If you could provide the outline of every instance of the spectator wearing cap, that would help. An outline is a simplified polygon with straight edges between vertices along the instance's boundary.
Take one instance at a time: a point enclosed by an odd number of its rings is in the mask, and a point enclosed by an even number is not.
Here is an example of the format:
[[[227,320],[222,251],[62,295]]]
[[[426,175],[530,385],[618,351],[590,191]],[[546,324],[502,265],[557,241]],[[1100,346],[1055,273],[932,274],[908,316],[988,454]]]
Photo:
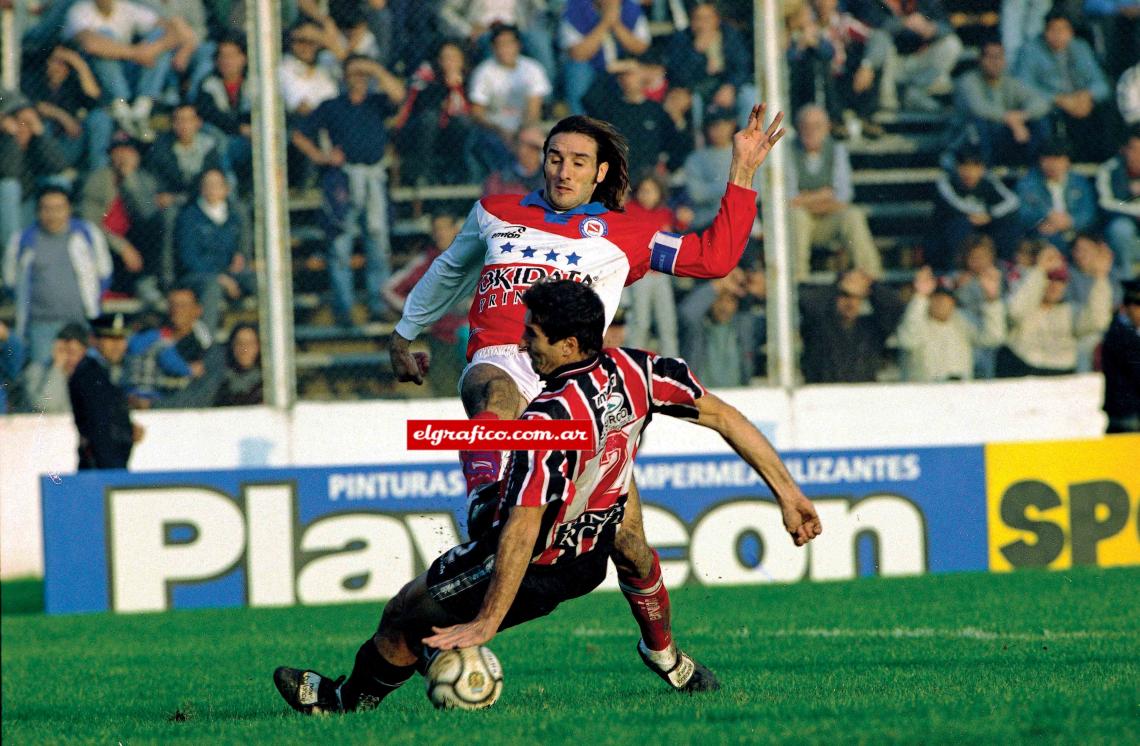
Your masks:
[[[630,174],[678,169],[687,153],[688,146],[661,104],[648,99],[645,93],[646,76],[644,68],[636,59],[617,61],[611,68],[613,78],[599,78],[587,93],[583,101],[587,114],[609,122],[627,137],[629,144],[628,165]]]
[[[74,42],[86,56],[103,89],[103,97],[118,125],[140,139],[150,141],[154,135],[149,122],[154,103],[160,96],[171,69],[175,51],[195,41],[188,25],[179,17],[163,19],[155,10],[131,0],[81,0],[69,8],[62,38]]]
[[[897,330],[898,345],[904,352],[903,367],[905,380],[913,382],[934,382],[972,380],[974,371],[974,351],[976,347],[995,347],[1005,340],[1005,314],[1001,296],[1001,274],[983,274],[978,280],[985,297],[980,325],[975,325],[967,315],[958,309],[955,296],[948,283],[939,282],[929,267],[924,267],[916,274],[913,285],[914,291]]]
[[[1067,255],[1077,232],[1092,229],[1097,219],[1096,195],[1091,180],[1072,171],[1069,149],[1063,142],[1054,141],[1045,146],[1038,159],[1038,164],[1032,168],[1017,182],[1016,191],[1020,201],[1018,216],[1022,234],[1047,240]]]
[[[0,240],[7,241],[10,235],[30,220],[32,195],[45,184],[62,182],[60,174],[67,166],[66,155],[55,138],[49,133],[31,101],[16,91],[0,91]]]
[[[797,116],[797,133],[787,172],[795,248],[796,277],[803,280],[810,272],[811,246],[839,242],[850,256],[854,266],[873,278],[882,274],[881,258],[872,238],[865,213],[851,203],[854,197],[850,163],[846,147],[830,138],[828,114],[822,107],[812,104],[800,109]]]
[[[127,347],[128,326],[122,313],[97,317],[92,323],[93,344],[76,368],[68,382],[70,402],[79,436],[79,469],[126,469],[134,444],[142,439],[143,429],[131,423],[126,393],[123,388],[123,362]]]
[[[642,5],[634,0],[567,0],[559,26],[559,41],[565,56],[562,63],[562,70],[566,100],[571,114],[584,114],[582,99],[597,77],[604,75],[611,64],[619,59],[638,56],[648,51],[651,41],[651,33]]]
[[[689,28],[677,31],[670,37],[663,56],[671,84],[689,89],[693,94],[698,107],[717,106],[735,112],[737,121],[744,124],[755,99],[755,88],[750,82],[753,72],[751,59],[744,41],[735,29],[723,22],[716,4],[712,2],[697,2],[691,10]]]
[[[1104,234],[1115,255],[1116,266],[1126,277],[1133,272],[1135,263],[1140,261],[1140,124],[1131,128],[1118,154],[1101,165],[1095,174],[1098,203],[1104,214]]]
[[[1022,46],[1014,66],[1014,75],[1046,97],[1053,104],[1052,115],[1057,126],[1062,127],[1074,149],[1074,157],[1079,161],[1100,161],[1109,156],[1114,142],[1115,123],[1111,109],[1111,91],[1108,81],[1089,44],[1082,39],[1075,38],[1072,20],[1056,6],[1046,17],[1044,30],[1040,37],[1028,41]]]
[[[962,75],[956,84],[955,107],[958,121],[963,131],[976,135],[983,157],[989,165],[1030,163],[1048,138],[1050,102],[1045,96],[1019,79],[1007,74],[1006,54],[1001,42],[995,38],[984,42],[981,48],[978,68]]]
[[[543,101],[552,93],[552,85],[538,61],[521,55],[521,45],[517,28],[505,25],[496,25],[491,32],[492,56],[474,68],[468,85],[472,119],[477,126],[468,141],[467,148],[468,156],[484,169],[484,174],[511,162],[509,144],[520,127],[540,122]]]
[[[733,111],[718,107],[712,107],[704,115],[705,146],[694,151],[686,158],[683,168],[685,188],[694,214],[692,230],[703,230],[711,224],[718,211],[731,161],[733,136],[736,130],[736,117]],[[759,191],[760,177],[758,172],[753,181],[753,189]]]
[[[151,303],[162,300],[158,285],[162,233],[161,217],[154,199],[158,189],[157,181],[150,173],[142,169],[138,143],[126,132],[120,131],[113,136],[109,151],[109,165],[92,172],[85,181],[81,194],[79,212],[83,218],[101,228],[115,257],[113,291],[140,295],[145,300]]]
[[[1035,265],[1008,298],[1009,329],[1006,346],[998,354],[998,377],[1009,377],[1031,375],[1058,375],[1076,372],[1079,339],[1085,335],[1102,333],[1108,328],[1112,315],[1112,295],[1108,277],[1111,266],[1111,256],[1097,255],[1090,268],[1095,279],[1084,308],[1078,308],[1066,299],[1069,273],[1062,256],[1055,247],[1049,246],[1039,253]]]
[[[502,194],[527,194],[545,187],[544,160],[544,133],[538,126],[528,126],[521,129],[516,136],[513,149],[515,156],[514,162],[511,166],[494,170],[483,183],[483,196]]]
[[[27,366],[24,377],[25,410],[46,414],[72,414],[68,387],[68,381],[87,352],[90,333],[86,324],[69,323],[60,330],[53,343],[50,361],[35,361]]]
[[[834,286],[806,286],[801,288],[799,300],[803,346],[801,369],[805,383],[849,383],[874,382],[883,365],[886,341],[895,331],[903,312],[903,306],[898,294],[893,288],[877,282],[863,271],[856,269],[843,273]]]
[[[956,253],[968,235],[977,232],[985,233],[992,238],[1000,256],[1012,256],[1018,236],[1017,211],[1020,205],[1017,195],[988,170],[979,148],[966,144],[955,153],[955,165],[952,172],[941,172],[936,182],[936,199],[931,231],[926,240],[926,261],[937,271],[947,271],[954,267],[958,259]]]
[[[90,222],[73,217],[69,194],[57,187],[47,187],[37,197],[37,221],[25,230],[13,234],[8,242],[3,265],[4,284],[14,289],[16,305],[15,333],[27,344],[29,359],[42,363],[50,357],[53,341],[60,330],[70,322],[82,323],[99,315],[102,292],[110,285],[112,262],[103,233]]]
[[[1123,306],[1113,320],[1104,338],[1102,350],[1102,363],[1105,379],[1105,399],[1103,408],[1108,417],[1107,433],[1140,432],[1140,276],[1124,282]]]

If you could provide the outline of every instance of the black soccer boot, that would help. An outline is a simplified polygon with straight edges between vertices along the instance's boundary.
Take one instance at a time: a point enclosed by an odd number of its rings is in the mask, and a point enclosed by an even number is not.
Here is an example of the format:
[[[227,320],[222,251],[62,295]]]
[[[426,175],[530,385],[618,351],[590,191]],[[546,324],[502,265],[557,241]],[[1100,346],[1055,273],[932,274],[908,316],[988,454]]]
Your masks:
[[[670,685],[674,690],[688,693],[717,691],[720,686],[715,674],[709,669],[693,659],[674,645],[676,660],[673,666],[667,670],[660,668],[649,656],[644,641],[639,640],[637,648],[639,655],[647,667]]]
[[[346,677],[342,676],[334,680],[313,671],[284,667],[278,667],[274,673],[274,684],[284,700],[295,710],[307,715],[345,712],[336,690]]]

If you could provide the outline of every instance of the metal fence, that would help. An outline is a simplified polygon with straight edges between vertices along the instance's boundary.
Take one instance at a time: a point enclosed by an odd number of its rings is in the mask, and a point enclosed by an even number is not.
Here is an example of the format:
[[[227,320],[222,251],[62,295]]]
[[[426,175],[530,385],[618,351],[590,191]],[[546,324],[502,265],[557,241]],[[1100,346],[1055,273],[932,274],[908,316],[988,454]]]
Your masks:
[[[824,129],[851,155],[852,227],[799,241],[808,226],[789,223],[782,175],[793,150],[786,140],[759,181],[764,212],[738,273],[714,284],[655,277],[629,289],[615,336],[629,343],[691,358],[712,385],[793,384],[813,374],[797,369],[796,287],[831,304],[837,271],[857,266],[897,289],[909,285],[929,234],[939,153],[951,134],[949,98],[942,92],[937,112],[883,112],[896,90],[881,89],[882,69],[869,96],[852,94],[852,80],[874,44],[865,39],[849,47],[845,64],[812,54],[825,30],[812,13],[828,3],[633,1],[618,4],[619,32],[590,36],[599,19],[593,2],[550,0],[515,3],[515,29],[488,28],[472,11],[478,3],[396,0],[263,1],[149,0],[118,44],[91,38],[98,26],[74,0],[27,0],[3,12],[5,159],[0,165],[0,233],[22,235],[42,220],[36,204],[44,186],[61,186],[70,197],[70,213],[106,236],[113,265],[101,310],[126,313],[141,339],[158,330],[155,345],[132,347],[136,371],[151,371],[136,400],[139,406],[210,406],[220,380],[241,378],[227,349],[239,325],[259,322],[267,401],[286,407],[293,400],[452,395],[463,364],[467,332],[460,303],[421,341],[434,358],[430,381],[423,389],[395,382],[384,350],[408,291],[480,196],[541,187],[541,143],[550,124],[568,113],[587,113],[613,121],[630,137],[634,198],[681,230],[707,226],[723,190],[701,181],[750,103],[764,93],[788,111],[819,103]],[[29,371],[49,367],[51,339],[64,322],[37,297],[32,325],[16,313],[30,291],[7,276],[0,317],[29,350],[32,367],[8,375],[13,410],[43,409],[28,384]],[[210,381],[167,360],[189,333],[185,320],[171,320],[171,293],[190,291],[200,307],[196,337],[213,337]],[[997,14],[960,2],[959,36],[974,43],[996,30]],[[870,364],[873,379],[898,380],[898,349],[884,347]]]

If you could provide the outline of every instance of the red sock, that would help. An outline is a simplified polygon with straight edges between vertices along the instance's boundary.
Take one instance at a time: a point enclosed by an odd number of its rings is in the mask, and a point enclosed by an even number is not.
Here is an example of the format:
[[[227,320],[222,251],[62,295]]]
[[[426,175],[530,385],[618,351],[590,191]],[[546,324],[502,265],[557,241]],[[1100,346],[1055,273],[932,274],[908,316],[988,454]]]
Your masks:
[[[642,633],[642,637],[647,647],[655,651],[665,650],[672,645],[670,604],[668,593],[661,576],[661,569],[657,552],[654,549],[652,566],[647,578],[641,579],[627,574],[619,569],[618,573],[619,585],[629,604]]]
[[[479,486],[497,481],[500,477],[502,458],[502,451],[460,451],[459,456],[466,481],[468,495]],[[470,418],[474,420],[500,420],[500,416],[491,411],[481,411]]]

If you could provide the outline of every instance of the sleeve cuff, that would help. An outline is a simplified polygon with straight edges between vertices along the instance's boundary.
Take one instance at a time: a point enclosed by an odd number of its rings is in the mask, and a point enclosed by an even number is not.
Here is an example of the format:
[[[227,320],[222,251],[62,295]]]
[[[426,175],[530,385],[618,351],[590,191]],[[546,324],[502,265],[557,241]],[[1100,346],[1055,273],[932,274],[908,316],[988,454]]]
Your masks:
[[[419,335],[423,331],[422,327],[404,317],[397,324],[395,328],[395,332],[405,339],[413,342]]]

